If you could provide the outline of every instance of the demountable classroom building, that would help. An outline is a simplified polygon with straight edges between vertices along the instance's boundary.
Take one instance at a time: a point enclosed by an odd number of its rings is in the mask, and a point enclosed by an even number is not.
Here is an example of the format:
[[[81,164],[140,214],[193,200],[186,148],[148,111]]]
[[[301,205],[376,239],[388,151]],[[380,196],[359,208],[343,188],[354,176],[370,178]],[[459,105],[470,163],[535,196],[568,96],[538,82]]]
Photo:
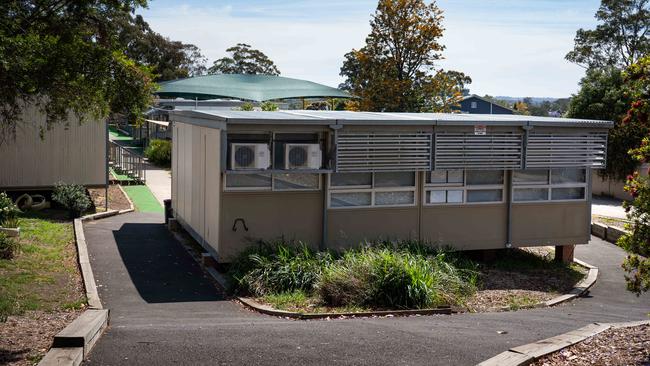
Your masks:
[[[605,167],[608,128],[613,126],[612,122],[509,115],[487,115],[305,111],[259,112],[186,110],[169,112],[173,125],[172,182],[172,205],[174,216],[186,230],[220,262],[228,262],[256,239],[300,240],[315,248],[341,250],[368,240],[413,240],[465,250],[497,249],[510,247],[554,245],[561,256],[572,256],[573,245],[588,243],[590,236],[591,170]]]
[[[24,108],[15,136],[8,136],[0,145],[0,190],[22,190],[51,189],[57,182],[73,183],[91,187],[105,186],[107,182],[107,131],[105,122],[92,119],[87,120],[80,124],[78,119],[72,112],[66,122],[47,127],[46,116],[37,106],[31,105]]]

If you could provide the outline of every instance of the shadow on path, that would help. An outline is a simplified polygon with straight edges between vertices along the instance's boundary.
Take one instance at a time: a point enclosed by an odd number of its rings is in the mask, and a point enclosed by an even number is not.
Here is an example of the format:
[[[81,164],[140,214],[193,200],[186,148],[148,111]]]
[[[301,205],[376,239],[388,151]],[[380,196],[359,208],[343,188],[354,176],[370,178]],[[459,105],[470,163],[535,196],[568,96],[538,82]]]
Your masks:
[[[119,253],[133,283],[141,297],[148,303],[154,303],[223,300],[222,296],[218,294],[213,285],[204,279],[204,275],[199,267],[185,250],[172,239],[163,224],[149,223],[125,223],[116,231],[112,231]]]

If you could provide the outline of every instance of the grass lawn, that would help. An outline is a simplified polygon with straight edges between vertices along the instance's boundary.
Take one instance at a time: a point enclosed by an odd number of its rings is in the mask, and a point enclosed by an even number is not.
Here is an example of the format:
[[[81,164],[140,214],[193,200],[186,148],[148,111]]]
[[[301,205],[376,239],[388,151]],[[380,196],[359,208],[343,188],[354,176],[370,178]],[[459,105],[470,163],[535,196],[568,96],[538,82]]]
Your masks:
[[[85,302],[85,297],[81,289],[81,279],[78,268],[73,233],[72,222],[66,219],[62,219],[67,213],[46,209],[47,213],[37,213],[21,216],[19,224],[21,230],[19,254],[12,260],[0,259],[0,321],[4,316],[20,314],[27,310],[35,310],[52,311],[65,309],[80,308]]]

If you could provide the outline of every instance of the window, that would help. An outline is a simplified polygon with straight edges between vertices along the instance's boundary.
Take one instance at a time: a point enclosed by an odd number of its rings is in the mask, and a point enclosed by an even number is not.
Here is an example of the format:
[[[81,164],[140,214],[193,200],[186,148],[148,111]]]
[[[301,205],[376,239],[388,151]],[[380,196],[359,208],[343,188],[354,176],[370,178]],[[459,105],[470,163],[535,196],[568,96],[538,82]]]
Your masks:
[[[477,102],[473,101],[471,103],[471,107],[472,109],[476,109],[477,107]]]
[[[559,201],[576,200],[585,200],[587,170],[578,168],[559,168],[557,169],[541,169],[521,170],[513,172],[513,202],[519,202]]]
[[[377,173],[334,173],[330,175],[329,208],[370,207],[413,206],[415,203],[415,172],[379,172]]]
[[[291,174],[225,174],[225,180],[224,191],[299,191],[320,190],[320,174],[299,174],[301,173]]]
[[[466,171],[458,170],[439,170],[430,172],[426,177],[425,182],[426,187],[424,200],[425,204],[430,205],[474,203],[498,203],[503,202],[504,174],[503,170],[470,170]]]

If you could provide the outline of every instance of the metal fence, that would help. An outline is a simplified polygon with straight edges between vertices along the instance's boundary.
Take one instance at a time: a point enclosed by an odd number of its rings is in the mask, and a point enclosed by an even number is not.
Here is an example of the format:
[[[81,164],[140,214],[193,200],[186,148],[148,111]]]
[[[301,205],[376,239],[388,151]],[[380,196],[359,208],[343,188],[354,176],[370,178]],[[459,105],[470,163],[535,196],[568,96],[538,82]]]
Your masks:
[[[109,160],[114,170],[118,173],[126,175],[132,179],[144,183],[146,180],[146,163],[143,157],[130,151],[130,150],[112,141],[109,141]]]

